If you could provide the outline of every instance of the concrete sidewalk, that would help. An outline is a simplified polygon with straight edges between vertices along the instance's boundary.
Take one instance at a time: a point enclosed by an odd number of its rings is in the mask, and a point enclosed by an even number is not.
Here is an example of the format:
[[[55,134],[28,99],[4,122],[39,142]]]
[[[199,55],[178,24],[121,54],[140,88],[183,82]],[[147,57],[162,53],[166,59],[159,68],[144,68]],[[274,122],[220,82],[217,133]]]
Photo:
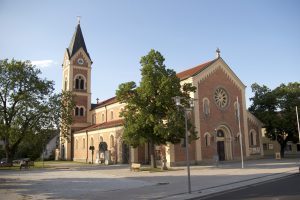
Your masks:
[[[171,171],[150,173],[146,171],[136,172],[132,172],[128,169],[128,165],[108,166],[82,166],[66,168],[60,166],[61,169],[54,169],[19,171],[9,171],[0,170],[0,199],[100,199],[190,199],[249,185],[289,175],[294,173],[298,173],[299,159],[285,159],[281,160],[267,159],[245,161],[245,168],[241,169],[241,163],[228,163],[222,164],[217,167],[213,166],[191,166],[191,177],[192,193],[188,194],[186,167],[176,167]]]

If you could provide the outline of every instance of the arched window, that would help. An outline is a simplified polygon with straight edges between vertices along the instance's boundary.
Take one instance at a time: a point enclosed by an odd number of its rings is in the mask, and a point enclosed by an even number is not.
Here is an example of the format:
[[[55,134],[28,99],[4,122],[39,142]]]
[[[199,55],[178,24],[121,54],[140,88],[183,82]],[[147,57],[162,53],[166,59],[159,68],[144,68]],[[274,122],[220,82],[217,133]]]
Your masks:
[[[81,90],[85,89],[84,85],[85,87],[85,80],[83,76],[82,75],[78,75],[77,77],[76,75],[75,82],[75,89],[80,89]]]
[[[93,114],[92,117],[92,124],[96,124],[96,114]]]
[[[105,116],[102,112],[102,122],[106,121],[105,120]]]
[[[114,117],[114,114],[112,110],[111,113],[111,121]]]
[[[253,130],[250,130],[250,135],[249,133],[250,139],[250,145],[252,146],[256,146],[257,142],[256,144],[257,137],[256,139],[256,134],[255,130],[251,129]]]
[[[75,147],[76,151],[78,148],[78,140],[76,138]]]
[[[75,111],[75,116],[84,116],[85,114],[85,108],[83,107],[76,106]]]
[[[79,116],[79,107],[76,107],[75,110],[75,116]]]
[[[100,143],[101,142],[103,142],[103,137],[101,135],[99,138]]]
[[[114,143],[114,136],[112,134],[110,137],[110,147],[113,148],[115,144]]]
[[[236,142],[240,143],[240,133],[237,133],[236,140]]]
[[[224,133],[223,130],[217,130],[217,137],[224,137]]]
[[[91,138],[90,145],[90,146],[94,146],[94,142],[93,138]]]
[[[204,98],[203,101],[203,112],[206,117],[209,116],[210,112],[210,103],[208,99],[206,98]]]
[[[79,112],[80,116],[84,116],[84,108],[82,106],[80,109],[80,114]]]
[[[211,138],[209,133],[205,133],[204,136],[205,145],[206,147],[210,146],[210,142]]]
[[[85,138],[83,138],[83,149],[85,149]]]

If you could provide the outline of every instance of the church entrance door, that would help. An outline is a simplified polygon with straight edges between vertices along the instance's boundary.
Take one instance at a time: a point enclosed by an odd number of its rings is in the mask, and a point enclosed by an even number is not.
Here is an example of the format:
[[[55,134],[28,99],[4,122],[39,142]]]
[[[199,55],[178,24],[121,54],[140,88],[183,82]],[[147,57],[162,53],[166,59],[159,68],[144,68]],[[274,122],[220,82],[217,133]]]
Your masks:
[[[224,141],[218,141],[217,144],[217,150],[219,158],[219,161],[224,161],[225,159],[225,152],[224,145]]]

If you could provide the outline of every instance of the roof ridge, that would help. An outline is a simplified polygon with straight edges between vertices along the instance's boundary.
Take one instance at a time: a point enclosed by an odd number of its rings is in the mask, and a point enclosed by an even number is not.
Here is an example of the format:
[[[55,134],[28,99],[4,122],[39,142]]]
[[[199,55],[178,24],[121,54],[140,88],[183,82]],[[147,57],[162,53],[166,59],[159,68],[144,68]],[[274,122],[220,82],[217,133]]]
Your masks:
[[[182,79],[186,79],[190,77],[195,75],[196,74],[200,71],[204,69],[210,65],[214,62],[220,58],[216,58],[216,59],[211,60],[203,63],[191,68],[180,72],[176,74],[178,78]]]

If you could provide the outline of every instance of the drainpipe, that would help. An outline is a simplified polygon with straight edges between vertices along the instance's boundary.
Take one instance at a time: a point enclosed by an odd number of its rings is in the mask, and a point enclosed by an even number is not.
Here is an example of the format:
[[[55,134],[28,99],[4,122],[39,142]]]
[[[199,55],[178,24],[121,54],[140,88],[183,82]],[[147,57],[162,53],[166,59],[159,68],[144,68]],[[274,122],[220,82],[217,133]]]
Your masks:
[[[107,106],[105,104],[105,114],[106,112],[105,117],[105,122],[107,122]]]
[[[88,132],[86,129],[86,139],[87,137],[86,144],[86,163],[88,163],[88,149],[89,151],[88,144]]]

